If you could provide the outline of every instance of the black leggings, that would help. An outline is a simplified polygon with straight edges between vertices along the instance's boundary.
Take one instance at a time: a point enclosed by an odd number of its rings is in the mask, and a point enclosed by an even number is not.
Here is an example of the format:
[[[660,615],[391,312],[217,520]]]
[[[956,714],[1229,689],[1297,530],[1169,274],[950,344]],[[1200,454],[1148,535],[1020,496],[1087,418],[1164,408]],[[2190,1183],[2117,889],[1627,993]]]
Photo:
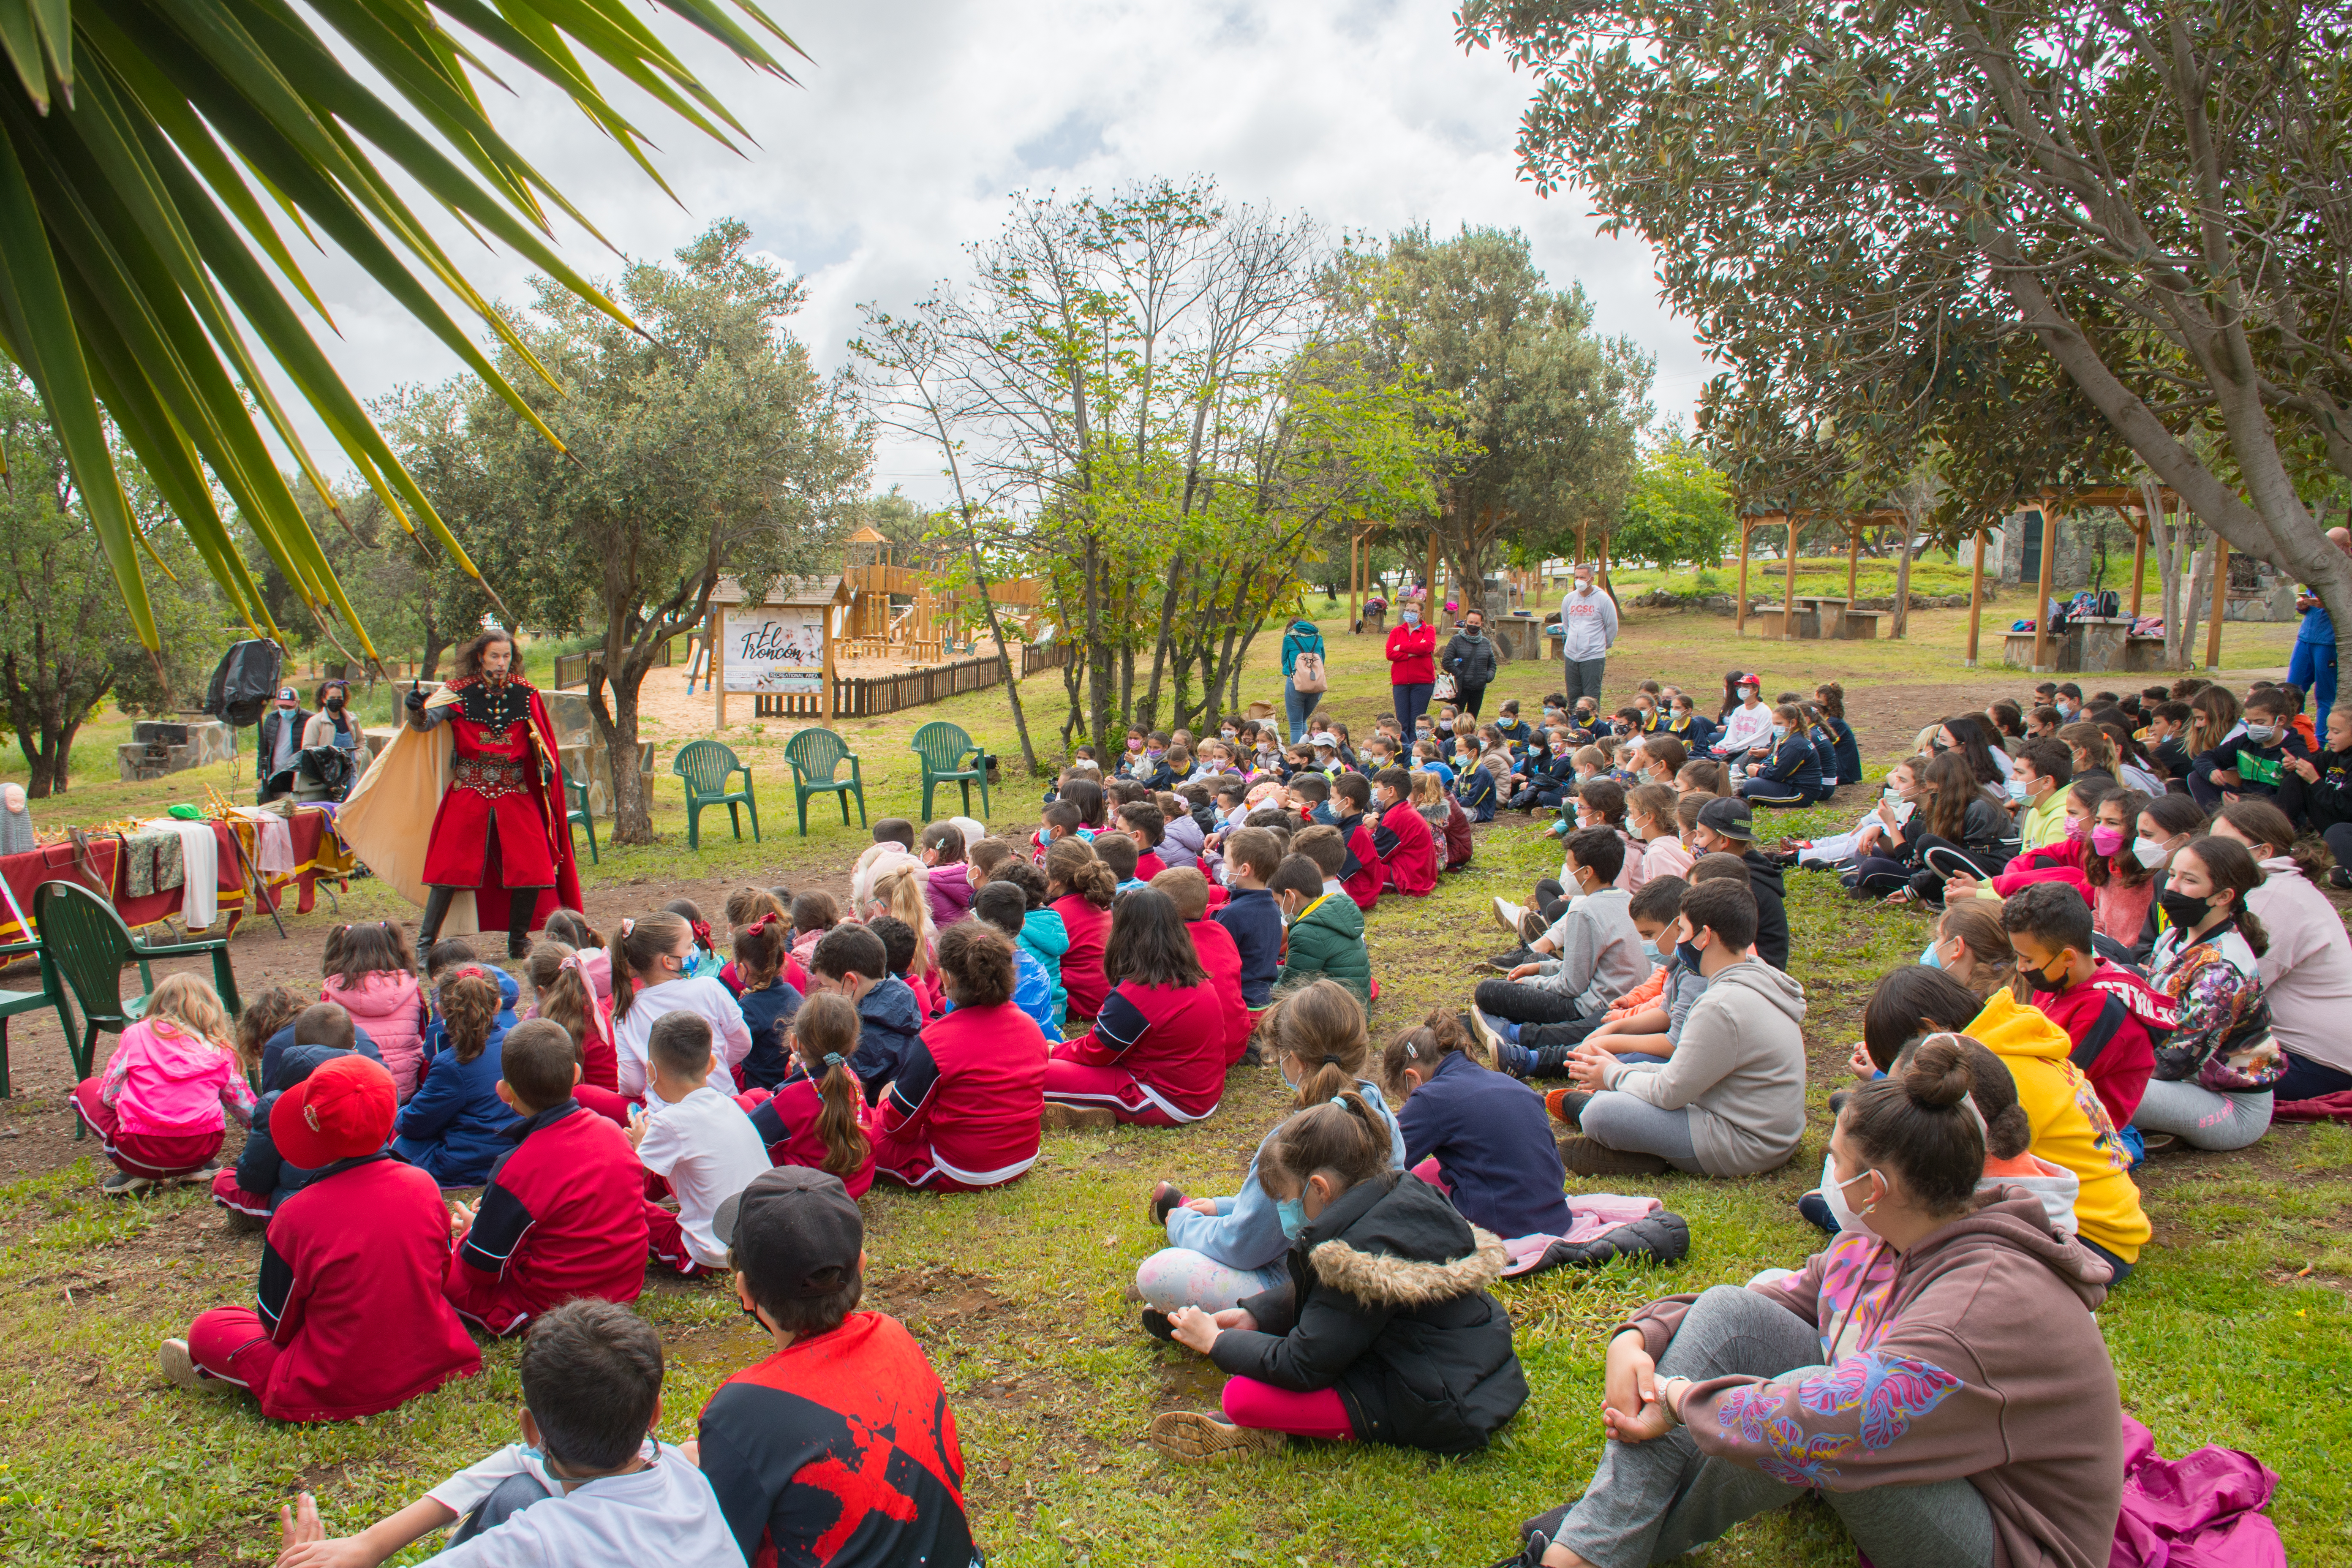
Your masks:
[[[1483,699],[1486,687],[1483,684],[1475,686],[1458,686],[1454,704],[1458,712],[1465,713],[1475,718],[1480,716]]]
[[[1474,993],[1474,1004],[1478,1010],[1493,1017],[1518,1023],[1550,1024],[1570,1022],[1582,1016],[1574,997],[1548,986],[1500,980],[1480,981]]]

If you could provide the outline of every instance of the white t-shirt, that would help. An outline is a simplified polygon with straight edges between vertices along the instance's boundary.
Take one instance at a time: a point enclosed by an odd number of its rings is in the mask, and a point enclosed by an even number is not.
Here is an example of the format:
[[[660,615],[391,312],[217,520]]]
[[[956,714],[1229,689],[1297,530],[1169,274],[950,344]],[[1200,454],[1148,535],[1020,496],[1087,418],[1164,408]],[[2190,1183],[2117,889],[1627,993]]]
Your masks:
[[[1746,751],[1769,742],[1774,716],[1773,708],[1760,702],[1751,708],[1744,704],[1734,709],[1723,721],[1723,731],[1712,743],[1715,750],[1727,753]]]
[[[680,1224],[688,1249],[702,1266],[723,1268],[729,1252],[712,1230],[712,1218],[720,1202],[744,1190],[753,1179],[772,1167],[767,1150],[747,1115],[732,1099],[706,1084],[675,1104],[649,1095],[645,1108],[649,1122],[637,1153],[646,1168],[667,1179],[678,1202]]]
[[[742,1564],[744,1558],[709,1479],[673,1448],[660,1448],[646,1469],[590,1480],[530,1506],[468,1542],[437,1554],[433,1561],[460,1568],[541,1568],[546,1564]],[[498,1465],[506,1455],[496,1455],[444,1483],[445,1488]],[[543,1470],[517,1459],[505,1471]],[[457,1504],[437,1488],[432,1495],[454,1510]]]
[[[635,991],[625,1016],[614,1019],[620,1094],[632,1100],[646,1095],[648,1079],[646,1044],[655,1021],[668,1012],[684,1011],[700,1016],[711,1025],[713,1050],[722,1068],[730,1069],[743,1059],[751,1047],[751,1035],[735,997],[714,977],[683,977]]]

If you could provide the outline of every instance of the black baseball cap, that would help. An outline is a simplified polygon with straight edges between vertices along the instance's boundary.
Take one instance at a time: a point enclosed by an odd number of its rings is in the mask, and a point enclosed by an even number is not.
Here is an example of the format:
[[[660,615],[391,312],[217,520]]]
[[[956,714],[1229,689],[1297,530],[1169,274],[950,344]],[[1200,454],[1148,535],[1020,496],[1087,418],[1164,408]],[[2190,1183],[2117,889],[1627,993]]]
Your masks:
[[[741,1192],[725,1199],[717,1207],[712,1223],[715,1235],[730,1247],[732,1267],[745,1276],[753,1299],[764,1302],[831,1296],[856,1279],[863,1248],[863,1218],[838,1175],[808,1167],[786,1166],[762,1173]]]
[[[1755,838],[1751,806],[1744,799],[1726,796],[1710,800],[1701,808],[1696,821],[1722,837],[1746,842],[1753,842]]]

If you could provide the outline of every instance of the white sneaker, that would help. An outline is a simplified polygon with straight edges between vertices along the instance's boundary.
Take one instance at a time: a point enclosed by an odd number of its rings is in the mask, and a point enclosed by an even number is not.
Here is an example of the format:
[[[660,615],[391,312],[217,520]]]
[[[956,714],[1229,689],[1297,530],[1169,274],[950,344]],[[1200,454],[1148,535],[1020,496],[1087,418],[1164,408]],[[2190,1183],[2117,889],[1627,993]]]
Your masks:
[[[187,1341],[178,1339],[167,1339],[160,1343],[157,1359],[159,1369],[167,1381],[182,1388],[200,1392],[207,1392],[221,1385],[218,1381],[205,1378],[194,1363]]]
[[[1492,900],[1493,912],[1497,922],[1507,931],[1517,936],[1527,910],[1522,906],[1497,896]]]

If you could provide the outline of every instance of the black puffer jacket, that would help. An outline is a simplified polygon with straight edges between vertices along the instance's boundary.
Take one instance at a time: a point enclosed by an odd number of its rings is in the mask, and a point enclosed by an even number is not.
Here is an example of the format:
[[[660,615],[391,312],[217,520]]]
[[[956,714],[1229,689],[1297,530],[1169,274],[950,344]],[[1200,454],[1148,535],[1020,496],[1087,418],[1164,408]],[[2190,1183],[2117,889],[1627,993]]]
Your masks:
[[[1474,638],[1465,631],[1455,633],[1445,646],[1440,667],[1455,678],[1459,687],[1468,689],[1483,688],[1491,683],[1497,669],[1496,645],[1482,634]]]
[[[1529,1391],[1514,1352],[1508,1313],[1487,1290],[1508,1261],[1499,1238],[1470,1226],[1439,1193],[1408,1173],[1369,1181],[1347,1190],[1301,1233],[1287,1257],[1291,1282],[1240,1302],[1260,1325],[1257,1331],[1226,1331],[1216,1339],[1212,1358],[1221,1369],[1297,1392],[1337,1387],[1358,1437],[1444,1453],[1477,1450],[1525,1403]]]
[[[1787,972],[1790,937],[1785,909],[1785,888],[1780,868],[1750,846],[1742,856],[1758,907],[1759,920],[1755,945],[1760,957],[1774,968]]]

